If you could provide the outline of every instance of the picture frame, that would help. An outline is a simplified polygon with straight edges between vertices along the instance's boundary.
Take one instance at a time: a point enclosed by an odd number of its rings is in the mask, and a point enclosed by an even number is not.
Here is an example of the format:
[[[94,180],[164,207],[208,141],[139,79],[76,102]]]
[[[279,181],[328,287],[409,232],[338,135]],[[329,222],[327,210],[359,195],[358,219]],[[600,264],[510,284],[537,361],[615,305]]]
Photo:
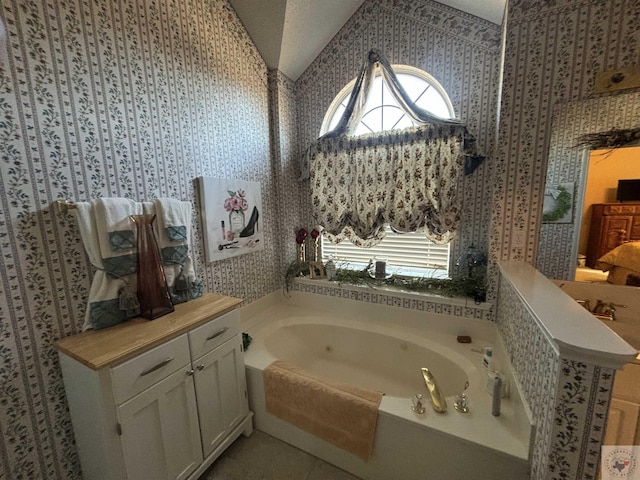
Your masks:
[[[265,242],[263,224],[263,210],[260,183],[235,179],[225,179],[205,177],[198,177],[205,257],[208,263],[258,251],[265,249]]]
[[[324,266],[321,261],[311,261],[309,263],[310,279],[322,279],[326,277],[326,274]]]

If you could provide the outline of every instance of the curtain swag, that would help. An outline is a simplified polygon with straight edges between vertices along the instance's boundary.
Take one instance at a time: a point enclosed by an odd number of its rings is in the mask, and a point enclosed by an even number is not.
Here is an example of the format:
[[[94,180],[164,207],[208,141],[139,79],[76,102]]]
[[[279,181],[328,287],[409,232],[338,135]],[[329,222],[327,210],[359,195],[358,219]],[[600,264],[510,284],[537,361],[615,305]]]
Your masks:
[[[343,115],[334,129],[321,137],[309,147],[303,156],[301,180],[310,179],[314,221],[321,226],[330,241],[340,241],[348,237],[357,246],[369,247],[379,243],[385,236],[384,225],[388,223],[397,232],[423,231],[432,242],[442,244],[447,243],[454,238],[460,222],[460,198],[457,193],[463,184],[464,175],[471,174],[485,158],[477,152],[475,140],[460,120],[440,118],[417,106],[405,92],[388,62],[379,52],[372,49],[357,79]],[[399,105],[420,126],[351,137],[361,119],[377,68],[382,68],[383,78]]]

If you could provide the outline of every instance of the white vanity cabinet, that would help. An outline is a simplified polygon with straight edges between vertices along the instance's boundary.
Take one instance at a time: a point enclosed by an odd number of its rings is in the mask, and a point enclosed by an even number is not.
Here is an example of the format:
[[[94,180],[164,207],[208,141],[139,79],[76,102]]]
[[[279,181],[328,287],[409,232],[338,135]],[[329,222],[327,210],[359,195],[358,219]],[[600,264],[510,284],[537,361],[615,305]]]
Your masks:
[[[200,299],[176,306],[176,312],[152,321],[135,319],[105,330],[84,332],[57,342],[65,387],[84,479],[135,480],[194,480],[241,434],[249,435],[252,431],[252,414],[248,408],[239,315],[235,308],[241,300],[209,294]]]

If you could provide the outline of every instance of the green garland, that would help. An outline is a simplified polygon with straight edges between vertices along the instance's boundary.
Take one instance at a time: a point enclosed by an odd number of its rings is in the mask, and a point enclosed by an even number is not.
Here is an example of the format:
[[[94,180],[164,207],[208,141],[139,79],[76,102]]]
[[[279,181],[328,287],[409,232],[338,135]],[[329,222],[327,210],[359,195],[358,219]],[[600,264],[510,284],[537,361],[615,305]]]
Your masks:
[[[386,279],[378,279],[372,278],[369,272],[371,264],[361,270],[355,270],[339,267],[333,280],[339,284],[349,284],[359,286],[365,286],[373,288],[384,286],[391,286],[405,291],[428,292],[449,297],[466,296],[471,298],[478,302],[486,301],[486,271],[483,267],[471,276],[460,275],[449,278],[439,278],[417,277],[410,278],[394,275]],[[291,288],[295,277],[309,275],[309,266],[307,262],[294,261],[288,265],[285,275],[285,286],[287,291]]]
[[[567,189],[560,185],[557,187],[560,192],[556,201],[555,209],[550,212],[543,215],[543,222],[554,222],[564,217],[570,210],[573,204],[571,195]]]
[[[587,147],[593,150],[602,149],[613,149],[637,143],[640,141],[640,128],[632,128],[628,129],[613,129],[603,132],[587,134],[580,136],[578,139],[577,147]]]
[[[309,264],[308,262],[301,262],[297,260],[290,263],[287,267],[285,274],[285,285],[286,291],[289,291],[293,284],[294,277],[301,277],[309,275],[310,271]]]

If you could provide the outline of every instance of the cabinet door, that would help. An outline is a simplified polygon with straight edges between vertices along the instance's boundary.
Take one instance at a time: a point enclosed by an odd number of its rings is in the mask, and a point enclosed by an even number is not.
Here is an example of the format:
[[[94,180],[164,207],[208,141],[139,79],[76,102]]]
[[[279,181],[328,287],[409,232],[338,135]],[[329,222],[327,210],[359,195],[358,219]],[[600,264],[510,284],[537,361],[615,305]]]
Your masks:
[[[194,361],[195,371],[195,384],[204,456],[207,457],[248,412],[248,402],[246,396],[246,382],[243,357],[241,336],[239,335]]]
[[[603,445],[635,445],[636,430],[640,411],[640,405],[613,397],[610,403],[605,439]]]
[[[203,462],[199,431],[193,376],[190,365],[186,366],[118,407],[118,414],[121,430],[122,445],[127,478],[131,480],[167,480],[184,479]]]

